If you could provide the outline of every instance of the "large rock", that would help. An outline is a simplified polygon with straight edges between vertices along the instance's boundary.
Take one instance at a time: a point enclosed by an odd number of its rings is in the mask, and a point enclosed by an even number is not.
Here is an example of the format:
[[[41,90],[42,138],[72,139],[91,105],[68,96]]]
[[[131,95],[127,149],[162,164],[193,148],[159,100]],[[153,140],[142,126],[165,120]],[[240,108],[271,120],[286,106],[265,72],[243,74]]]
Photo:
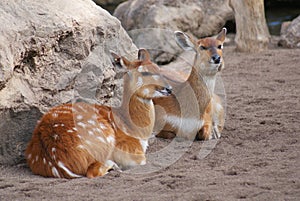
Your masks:
[[[11,1],[0,1],[0,21],[1,25],[0,34],[0,115],[1,119],[0,128],[0,164],[12,164],[22,160],[24,148],[30,138],[35,125],[40,116],[51,107],[59,104],[74,101],[79,99],[102,103],[118,103],[121,90],[117,91],[117,97],[113,96],[114,88],[121,89],[115,86],[121,83],[114,79],[115,73],[109,57],[108,50],[113,50],[122,55],[132,57],[136,56],[136,48],[118,20],[106,11],[97,6],[90,0],[53,0],[47,3],[42,3],[37,0],[25,0],[21,1],[13,0]]]
[[[113,13],[113,12],[118,5],[123,2],[127,0],[93,0],[96,4],[107,10],[111,13]]]
[[[291,48],[300,48],[300,15],[291,22],[287,22],[282,24],[281,34],[281,38],[279,42],[279,45],[284,47]]]
[[[159,0],[129,0],[119,5],[113,14],[121,21],[123,26],[128,32],[137,46],[157,50],[154,56],[157,62],[165,63],[169,61],[182,50],[177,46],[173,37],[173,33],[175,30],[179,30],[190,33],[198,38],[206,36],[210,36],[218,33],[228,20],[234,19],[233,11],[229,6],[229,0],[167,0],[163,1]]]

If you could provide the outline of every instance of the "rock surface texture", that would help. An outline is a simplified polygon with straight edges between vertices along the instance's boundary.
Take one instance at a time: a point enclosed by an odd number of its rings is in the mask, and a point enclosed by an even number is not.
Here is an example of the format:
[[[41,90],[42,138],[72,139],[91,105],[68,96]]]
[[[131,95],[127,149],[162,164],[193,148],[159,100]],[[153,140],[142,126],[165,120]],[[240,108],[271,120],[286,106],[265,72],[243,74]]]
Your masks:
[[[279,45],[284,47],[291,48],[300,48],[300,15],[291,22],[287,22],[282,24],[281,34],[281,38],[279,42]]]
[[[120,90],[113,90],[121,82],[114,79],[116,73],[109,59],[109,50],[113,50],[122,55],[127,55],[129,58],[136,54],[136,48],[118,20],[89,0],[54,0],[44,4],[37,0],[9,1],[0,1],[0,21],[1,25],[0,34],[0,115],[1,119],[0,128],[0,164],[14,164],[23,159],[23,153],[37,121],[43,113],[53,106],[63,103],[81,100],[117,104]]]
[[[234,19],[233,11],[229,6],[229,0],[166,0],[162,1],[158,0],[129,0],[119,5],[113,14],[122,22],[122,26],[126,29],[136,45],[140,47],[156,50],[154,57],[157,62],[166,63],[174,58],[174,54],[178,54],[181,50],[175,42],[173,38],[173,32],[176,30],[180,30],[191,34],[198,38],[201,37],[210,36],[218,33],[228,20]]]

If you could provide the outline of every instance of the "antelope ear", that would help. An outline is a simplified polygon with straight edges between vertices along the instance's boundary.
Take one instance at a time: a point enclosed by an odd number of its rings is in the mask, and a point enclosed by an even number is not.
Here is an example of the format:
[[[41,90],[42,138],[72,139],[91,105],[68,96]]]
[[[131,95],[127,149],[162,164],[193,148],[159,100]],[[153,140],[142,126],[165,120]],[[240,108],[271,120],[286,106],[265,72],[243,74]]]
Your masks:
[[[178,45],[182,48],[187,51],[194,50],[195,50],[195,46],[193,42],[193,41],[190,36],[180,31],[176,31],[174,32],[175,38],[175,39]]]
[[[115,53],[114,51],[110,50],[111,58],[112,62],[115,67],[122,68],[128,68],[130,65],[130,61],[129,61],[124,57],[122,57]]]
[[[225,40],[226,35],[227,31],[228,30],[224,27],[220,33],[218,34],[217,39],[218,40],[220,40],[222,42],[226,41]]]
[[[145,49],[141,48],[143,49],[139,49],[138,52],[138,60],[143,61],[149,61],[150,60],[150,56],[149,52]]]

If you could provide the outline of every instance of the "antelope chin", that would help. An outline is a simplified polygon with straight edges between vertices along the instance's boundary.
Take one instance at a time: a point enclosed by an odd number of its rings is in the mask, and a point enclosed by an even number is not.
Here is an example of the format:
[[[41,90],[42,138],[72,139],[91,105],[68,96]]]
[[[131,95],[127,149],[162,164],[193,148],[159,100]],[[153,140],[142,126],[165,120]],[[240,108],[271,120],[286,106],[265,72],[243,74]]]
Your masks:
[[[221,62],[220,65],[219,65],[217,70],[218,70],[219,73],[223,68],[223,64]]]

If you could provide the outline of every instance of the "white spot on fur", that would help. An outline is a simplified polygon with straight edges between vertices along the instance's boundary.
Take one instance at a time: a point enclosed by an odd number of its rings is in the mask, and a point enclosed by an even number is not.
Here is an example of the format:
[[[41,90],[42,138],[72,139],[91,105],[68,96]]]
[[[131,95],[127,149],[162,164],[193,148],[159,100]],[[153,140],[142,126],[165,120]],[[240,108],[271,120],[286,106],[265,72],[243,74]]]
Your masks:
[[[88,123],[92,125],[96,125],[96,122],[95,121],[90,119],[89,121],[88,119]]]
[[[27,157],[27,159],[30,159],[32,156],[32,154],[29,154]]]
[[[64,127],[64,124],[61,124],[62,127]]]
[[[138,72],[143,72],[143,66],[139,66],[138,68]]]
[[[53,153],[56,152],[56,148],[54,146],[51,150]]]
[[[72,130],[67,130],[68,133],[72,133],[74,131]]]
[[[53,137],[56,141],[58,137],[58,135],[56,134],[54,134]]]
[[[83,122],[78,122],[77,125],[83,128],[87,127],[86,126]]]
[[[107,129],[107,127],[102,123],[100,123],[101,130],[102,129]]]
[[[47,159],[43,158],[43,163],[46,164],[46,160]]]
[[[98,128],[93,128],[93,131],[100,133],[103,133],[101,132],[103,131]]]
[[[97,139],[102,142],[105,143],[106,143],[106,142],[103,137],[98,136]]]
[[[165,96],[161,93],[157,91],[155,91],[153,95],[153,97],[162,97]]]
[[[88,134],[90,135],[94,135],[93,131],[90,131],[89,129]]]
[[[137,87],[141,87],[143,85],[143,81],[142,77],[138,77],[137,84],[136,82]]]
[[[77,178],[82,176],[75,174],[71,171],[60,161],[58,163],[58,166],[66,172],[69,176],[74,178],[77,177]]]
[[[73,129],[74,131],[78,131],[78,129],[74,127]]]
[[[77,148],[81,149],[85,149],[86,148],[82,145],[78,145]]]
[[[79,109],[80,109],[84,112],[88,112],[87,111],[82,105],[77,105]]]
[[[52,164],[52,163],[49,161],[48,163],[51,168]]]
[[[38,154],[35,158],[35,161],[38,161],[39,157]]]
[[[52,167],[52,173],[54,177],[56,177],[60,178],[60,176],[56,168],[54,167]]]
[[[152,75],[152,78],[155,80],[159,80],[160,78],[160,76],[158,75]]]
[[[115,139],[114,136],[110,136],[106,138],[107,140],[110,144],[114,144],[115,143]]]
[[[60,125],[58,124],[54,124],[53,127],[58,127]]]
[[[59,117],[58,116],[58,115],[55,111],[53,114],[52,112],[52,117],[55,118]]]
[[[76,136],[80,139],[82,139],[82,136],[79,134]]]
[[[91,141],[87,140],[85,140],[86,143],[90,145],[92,144]]]
[[[145,95],[149,95],[150,91],[149,89],[145,88],[143,91],[144,96]]]
[[[76,119],[77,117],[77,120],[79,120],[83,119],[83,116],[81,115],[77,115]]]

